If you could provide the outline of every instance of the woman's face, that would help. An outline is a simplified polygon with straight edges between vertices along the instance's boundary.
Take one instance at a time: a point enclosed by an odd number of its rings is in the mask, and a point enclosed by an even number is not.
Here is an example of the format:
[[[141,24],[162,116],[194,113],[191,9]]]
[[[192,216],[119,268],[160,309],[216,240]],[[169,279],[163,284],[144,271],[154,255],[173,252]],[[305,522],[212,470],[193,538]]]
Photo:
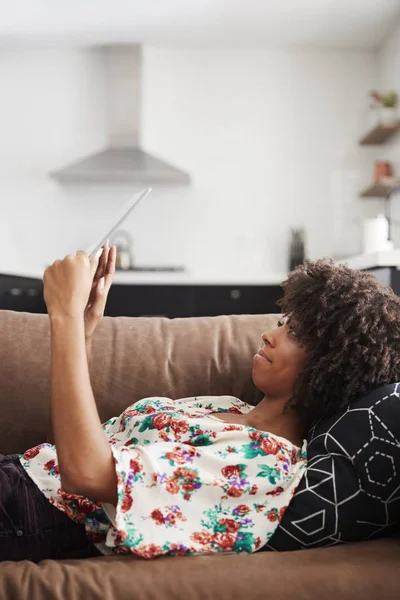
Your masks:
[[[296,325],[294,320],[283,317],[274,329],[262,334],[263,345],[254,357],[252,374],[253,380],[258,389],[271,398],[276,397],[289,399],[293,395],[295,383],[304,366],[306,358],[306,348],[301,345],[296,337]]]

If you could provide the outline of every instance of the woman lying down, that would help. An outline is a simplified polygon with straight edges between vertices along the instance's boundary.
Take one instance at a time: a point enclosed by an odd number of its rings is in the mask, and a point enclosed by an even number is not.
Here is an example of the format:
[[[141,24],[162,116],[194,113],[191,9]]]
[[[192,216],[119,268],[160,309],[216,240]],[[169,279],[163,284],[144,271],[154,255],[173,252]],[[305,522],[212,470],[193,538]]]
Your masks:
[[[224,552],[256,552],[268,542],[273,546],[273,535],[303,475],[307,464],[306,434],[311,423],[348,405],[359,393],[400,379],[400,300],[372,276],[325,260],[307,263],[291,273],[283,283],[284,295],[281,304],[283,316],[274,329],[261,335],[262,345],[253,360],[252,380],[265,396],[256,407],[232,396],[187,398],[176,401],[163,397],[143,399],[102,425],[95,405],[88,368],[93,333],[102,317],[115,269],[116,249],[106,244],[93,261],[82,251],[57,261],[44,272],[44,295],[50,320],[52,372],[51,415],[55,445],[44,443],[28,450],[22,455],[0,455],[0,560],[81,558],[106,554],[135,554],[146,559],[162,555],[189,555]]]

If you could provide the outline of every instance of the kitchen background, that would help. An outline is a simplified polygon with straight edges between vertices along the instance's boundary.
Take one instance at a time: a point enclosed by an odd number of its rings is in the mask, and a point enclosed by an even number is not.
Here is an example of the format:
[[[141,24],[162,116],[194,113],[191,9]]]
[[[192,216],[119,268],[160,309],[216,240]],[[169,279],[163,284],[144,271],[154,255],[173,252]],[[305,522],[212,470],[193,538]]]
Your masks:
[[[0,273],[36,278],[48,263],[89,244],[102,233],[111,217],[132,194],[150,182],[154,192],[122,226],[132,237],[135,265],[184,266],[185,274],[146,275],[146,283],[217,283],[276,285],[288,271],[291,228],[304,228],[307,256],[342,258],[362,253],[362,221],[384,210],[383,198],[362,199],[359,192],[372,182],[374,160],[388,160],[399,174],[400,133],[381,146],[362,146],[358,141],[371,127],[370,90],[400,90],[400,3],[396,0],[310,0],[281,2],[216,0],[147,2],[101,1],[94,3],[36,1],[0,3]],[[131,73],[141,92],[132,119],[138,117],[141,149],[188,174],[190,183],[164,184],[144,180],[117,181],[109,179],[87,182],[58,180],[49,174],[107,147],[110,91],[105,45],[139,44],[141,56],[141,77]],[[400,222],[400,200],[392,199],[392,217]],[[393,226],[394,246],[400,244],[400,227]],[[118,120],[118,105],[113,117]]]

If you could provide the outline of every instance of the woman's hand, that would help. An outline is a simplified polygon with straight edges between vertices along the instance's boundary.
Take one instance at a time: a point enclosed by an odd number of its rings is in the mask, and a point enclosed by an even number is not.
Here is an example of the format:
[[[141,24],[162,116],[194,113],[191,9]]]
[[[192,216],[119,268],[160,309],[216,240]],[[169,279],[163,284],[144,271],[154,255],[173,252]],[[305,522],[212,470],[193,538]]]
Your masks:
[[[109,248],[109,241],[107,240],[103,247],[101,256],[98,262],[89,297],[84,313],[85,327],[85,337],[86,341],[90,340],[103,317],[109,291],[111,287],[113,278],[115,272],[116,254],[116,246]]]
[[[90,293],[92,283],[97,267],[100,255],[100,250],[96,255],[95,259],[91,262],[87,253],[79,250],[75,255],[67,255],[63,260],[57,260],[49,267],[45,270],[43,279],[44,283],[44,298],[47,308],[50,317],[57,316],[64,316],[73,317],[82,316]]]
[[[87,253],[79,250],[75,255],[68,255],[62,260],[57,260],[49,267],[44,271],[44,298],[47,308],[50,317],[83,317],[91,294],[94,279],[97,273],[100,257],[103,252],[103,247],[91,261]]]

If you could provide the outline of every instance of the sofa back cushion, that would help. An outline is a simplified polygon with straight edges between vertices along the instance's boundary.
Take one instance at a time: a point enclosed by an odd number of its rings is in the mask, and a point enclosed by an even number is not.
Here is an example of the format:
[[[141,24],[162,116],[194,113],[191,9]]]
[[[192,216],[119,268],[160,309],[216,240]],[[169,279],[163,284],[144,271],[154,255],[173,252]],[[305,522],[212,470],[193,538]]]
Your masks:
[[[261,345],[260,333],[275,326],[277,316],[252,315],[168,320],[164,318],[104,318],[95,335],[91,367],[91,380],[101,419],[105,421],[112,416],[120,414],[128,405],[143,397],[160,395],[176,398],[194,395],[235,395],[255,404],[260,397],[253,385],[245,386],[250,380],[253,355]],[[0,453],[20,452],[45,440],[49,424],[48,409],[50,397],[50,338],[48,315],[0,311]]]
[[[400,383],[380,387],[354,401],[350,407],[327,419],[320,420],[311,430],[308,437],[308,465],[302,480],[280,524],[265,550],[290,550],[331,545],[341,542],[359,541],[390,534],[399,530],[400,517]]]

